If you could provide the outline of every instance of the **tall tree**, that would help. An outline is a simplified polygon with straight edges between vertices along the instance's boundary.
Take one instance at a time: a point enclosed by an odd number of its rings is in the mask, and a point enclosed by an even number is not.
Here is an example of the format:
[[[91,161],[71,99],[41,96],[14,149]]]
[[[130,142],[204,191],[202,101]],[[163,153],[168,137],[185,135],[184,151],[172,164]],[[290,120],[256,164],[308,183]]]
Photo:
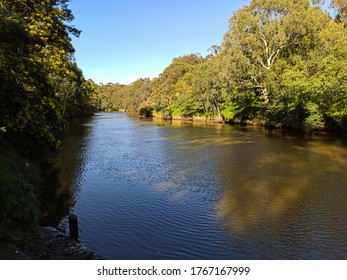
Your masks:
[[[347,1],[345,0],[331,0],[330,7],[337,10],[336,20],[339,22],[343,23],[346,29],[347,29]]]
[[[161,110],[170,110],[169,107],[173,105],[181,93],[180,88],[181,87],[177,84],[187,73],[191,72],[195,65],[203,62],[205,60],[198,54],[191,54],[187,55],[173,59],[173,61],[153,83],[153,94],[151,100],[155,105],[156,109]]]
[[[79,31],[72,26],[68,25],[74,18],[68,7],[68,0],[0,0],[0,6],[0,105],[1,113],[0,126],[6,127],[8,138],[26,145],[36,144],[52,146],[57,146],[55,131],[60,128],[65,116],[65,110],[63,101],[62,90],[59,84],[55,82],[57,78],[62,79],[74,79],[72,72],[77,73],[77,69],[70,66],[74,50],[71,44],[70,35],[78,35]]]
[[[258,87],[261,91],[265,105],[270,102],[270,88],[268,76],[274,64],[281,54],[289,51],[297,46],[304,40],[306,33],[306,26],[302,24],[305,22],[306,12],[309,7],[309,2],[306,0],[266,0],[252,0],[249,6],[245,6],[233,15],[230,20],[230,30],[225,34],[224,47],[232,62],[231,72],[231,76],[235,77],[235,85],[239,87]]]
[[[314,129],[324,127],[329,117],[343,111],[345,91],[345,57],[347,50],[345,46],[346,38],[342,27],[331,20],[328,14],[322,11],[319,6],[312,6],[309,1],[303,0],[276,1],[268,0],[253,0],[250,5],[244,7],[235,13],[230,20],[230,29],[226,34],[223,46],[229,62],[228,69],[230,80],[230,86],[237,88],[237,95],[241,96],[252,92],[256,94],[260,92],[264,105],[264,116],[270,123],[300,128]]]

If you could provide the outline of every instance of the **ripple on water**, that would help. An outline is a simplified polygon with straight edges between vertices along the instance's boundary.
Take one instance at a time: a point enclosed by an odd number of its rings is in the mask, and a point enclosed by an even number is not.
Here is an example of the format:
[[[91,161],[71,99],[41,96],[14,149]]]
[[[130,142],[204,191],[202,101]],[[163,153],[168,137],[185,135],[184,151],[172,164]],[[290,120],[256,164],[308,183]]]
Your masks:
[[[74,185],[78,191],[74,210],[79,216],[82,243],[109,259],[334,259],[347,258],[347,203],[347,175],[345,171],[347,164],[347,148],[337,142],[321,140],[310,141],[301,137],[284,137],[258,129],[223,126],[185,126],[156,125],[149,121],[134,119],[125,114],[100,114],[83,124],[85,129],[72,129],[74,141],[63,140],[63,152],[71,158],[71,174],[66,183]],[[76,144],[76,132],[81,133],[82,140]]]

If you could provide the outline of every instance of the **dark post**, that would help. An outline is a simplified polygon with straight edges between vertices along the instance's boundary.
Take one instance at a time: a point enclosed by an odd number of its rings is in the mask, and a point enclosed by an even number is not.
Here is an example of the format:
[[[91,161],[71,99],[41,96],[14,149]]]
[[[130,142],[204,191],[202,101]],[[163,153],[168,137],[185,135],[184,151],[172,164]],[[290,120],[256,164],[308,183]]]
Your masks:
[[[77,240],[78,240],[78,220],[77,215],[73,214],[72,213],[69,217],[69,224],[70,238]]]

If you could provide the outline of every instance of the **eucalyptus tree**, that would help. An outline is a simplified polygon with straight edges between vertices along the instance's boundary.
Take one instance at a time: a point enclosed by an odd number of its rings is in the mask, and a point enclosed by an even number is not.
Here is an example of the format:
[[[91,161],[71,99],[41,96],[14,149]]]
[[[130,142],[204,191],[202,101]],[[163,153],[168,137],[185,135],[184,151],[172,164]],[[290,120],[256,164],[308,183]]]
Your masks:
[[[151,80],[148,78],[140,78],[135,81],[126,87],[126,93],[124,97],[124,106],[123,108],[127,111],[137,111],[142,107],[150,107],[150,104],[149,99],[152,93],[152,87]]]
[[[153,93],[151,97],[151,101],[153,105],[156,109],[160,111],[171,110],[170,106],[174,105],[184,89],[181,79],[188,73],[192,71],[195,66],[204,61],[200,54],[191,54],[187,55],[173,59],[172,63],[160,74],[158,78],[153,81]]]
[[[127,86],[122,84],[116,83],[117,84],[110,83],[106,83],[108,84],[103,84],[95,85],[95,91],[99,100],[100,100],[100,109],[104,110],[105,111],[117,111],[123,109],[125,109],[124,102],[125,102],[126,90]]]
[[[252,88],[256,87],[261,90],[263,99],[265,104],[270,103],[270,82],[268,78],[269,73],[280,56],[301,44],[305,37],[306,33],[306,29],[303,23],[310,3],[306,0],[252,0],[249,6],[245,6],[233,14],[230,20],[230,27],[224,38],[224,48],[228,54],[231,61],[230,74],[234,80],[235,86],[239,87]]]
[[[337,10],[336,20],[339,22],[343,23],[346,29],[347,29],[347,1],[345,0],[331,0],[330,7]]]
[[[341,111],[344,104],[346,55],[347,49],[344,45],[347,41],[343,28],[332,20],[329,15],[316,5],[323,1],[313,1],[315,5],[306,0],[252,0],[250,5],[244,7],[234,13],[230,20],[230,28],[226,34],[223,46],[228,60],[228,74],[230,87],[234,87],[240,96],[253,92],[261,97],[264,107],[262,112],[269,123],[307,129],[322,128],[329,117]]]
[[[219,48],[214,47],[212,50],[212,54],[207,57],[205,62],[196,68],[194,82],[193,81],[194,94],[197,104],[200,104],[200,112],[202,111],[204,115],[216,121],[221,121],[224,119],[223,110],[230,100],[230,89],[225,79],[225,71],[224,56],[219,52]]]

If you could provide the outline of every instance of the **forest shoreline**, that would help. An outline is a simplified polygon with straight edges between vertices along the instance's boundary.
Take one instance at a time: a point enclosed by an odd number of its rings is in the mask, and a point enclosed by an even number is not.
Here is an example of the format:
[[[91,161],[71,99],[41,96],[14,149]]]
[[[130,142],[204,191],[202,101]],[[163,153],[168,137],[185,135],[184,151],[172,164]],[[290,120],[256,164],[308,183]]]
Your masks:
[[[243,120],[239,119],[234,119],[226,120],[221,118],[217,119],[200,116],[195,116],[186,118],[178,115],[167,118],[164,117],[163,114],[158,114],[154,113],[149,117],[141,117],[141,113],[138,117],[145,118],[150,118],[162,120],[167,121],[180,121],[184,123],[196,123],[219,124],[247,127],[262,127],[275,130],[282,131],[291,131],[299,133],[303,135],[316,134],[341,135],[347,135],[347,122],[341,125],[341,127],[334,129],[323,128],[319,129],[313,129],[295,128],[283,126],[281,124],[269,123],[265,120],[259,118]]]

